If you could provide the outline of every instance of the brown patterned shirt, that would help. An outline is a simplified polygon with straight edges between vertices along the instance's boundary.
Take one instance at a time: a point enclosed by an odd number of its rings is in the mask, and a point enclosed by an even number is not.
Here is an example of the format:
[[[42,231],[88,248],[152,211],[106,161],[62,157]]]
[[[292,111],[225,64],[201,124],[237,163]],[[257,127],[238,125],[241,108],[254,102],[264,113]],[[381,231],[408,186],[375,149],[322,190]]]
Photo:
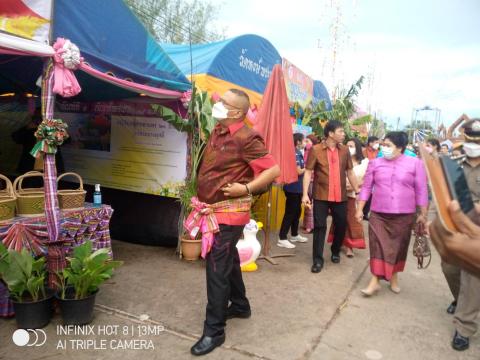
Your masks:
[[[331,151],[324,140],[321,143],[314,146],[310,152],[306,164],[306,169],[314,171],[313,196],[315,200],[332,201],[332,193],[335,193],[335,188],[340,187],[341,191],[340,201],[347,201],[346,180],[346,171],[353,168],[352,160],[347,146],[341,144],[337,144],[337,151],[335,152],[338,157],[329,155],[328,151]],[[334,169],[335,173],[331,172],[331,169]],[[332,159],[337,159],[338,163]]]
[[[274,166],[275,162],[273,158],[268,152],[265,146],[263,138],[255,131],[249,128],[242,122],[238,122],[231,125],[227,128],[218,124],[214,129],[209,140],[200,165],[198,177],[198,197],[200,201],[210,204],[213,204],[227,199],[221,190],[227,184],[236,182],[245,184],[253,180],[255,176],[265,170]],[[217,216],[219,223],[234,225],[243,225],[238,223],[238,219],[232,221],[223,219],[224,215],[219,214],[222,218]],[[225,216],[235,217],[236,214],[229,214]],[[241,221],[243,224],[248,223],[248,218],[245,222]]]

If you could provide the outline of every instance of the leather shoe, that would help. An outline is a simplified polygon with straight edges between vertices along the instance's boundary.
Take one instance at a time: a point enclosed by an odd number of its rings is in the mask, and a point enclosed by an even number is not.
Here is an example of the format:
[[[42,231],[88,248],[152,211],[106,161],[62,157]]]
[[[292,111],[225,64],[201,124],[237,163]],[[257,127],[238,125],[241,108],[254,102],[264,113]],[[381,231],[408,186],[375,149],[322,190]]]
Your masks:
[[[191,354],[194,355],[199,356],[204,355],[211,352],[212,351],[217,347],[223,344],[225,340],[225,334],[222,334],[222,335],[211,337],[203,335],[200,339],[191,349]]]
[[[461,335],[456,331],[454,337],[452,341],[452,348],[458,351],[463,351],[468,349],[469,347],[469,338]]]
[[[340,255],[338,254],[332,254],[331,256],[331,260],[332,262],[337,264],[340,263]]]
[[[322,270],[323,266],[323,263],[314,263],[311,268],[311,272],[314,273],[318,273]]]
[[[233,308],[228,308],[226,318],[228,319],[237,318],[246,319],[251,317],[251,311],[250,309],[241,311]]]
[[[447,311],[448,314],[454,314],[456,310],[457,302],[458,301],[453,301],[448,307],[446,311]]]

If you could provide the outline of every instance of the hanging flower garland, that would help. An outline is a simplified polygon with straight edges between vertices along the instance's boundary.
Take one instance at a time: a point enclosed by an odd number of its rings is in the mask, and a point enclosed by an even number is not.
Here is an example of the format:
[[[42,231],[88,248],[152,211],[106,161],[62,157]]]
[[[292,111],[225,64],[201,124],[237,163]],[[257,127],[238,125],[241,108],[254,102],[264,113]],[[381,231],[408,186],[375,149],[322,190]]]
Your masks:
[[[63,143],[69,136],[66,130],[68,125],[60,119],[45,119],[38,127],[37,131],[34,134],[38,141],[32,150],[30,154],[36,158],[40,156],[42,152],[48,154],[55,154],[57,151],[57,147],[63,144]]]

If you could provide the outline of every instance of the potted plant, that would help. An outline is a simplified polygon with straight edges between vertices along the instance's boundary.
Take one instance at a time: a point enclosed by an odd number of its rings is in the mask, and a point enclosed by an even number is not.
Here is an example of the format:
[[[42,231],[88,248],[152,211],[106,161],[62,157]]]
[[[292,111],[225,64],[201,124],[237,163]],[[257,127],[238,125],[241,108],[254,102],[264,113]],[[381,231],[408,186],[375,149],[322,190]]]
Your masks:
[[[105,248],[92,251],[92,242],[88,241],[78,247],[74,248],[72,257],[67,257],[68,266],[58,274],[59,286],[60,291],[55,295],[58,300],[63,322],[66,325],[83,325],[89,323],[93,320],[93,310],[95,302],[95,298],[101,284],[112,276],[114,269],[124,262],[111,260],[109,254],[109,250]]]
[[[179,242],[178,249],[180,256],[187,260],[196,260],[200,257],[201,249],[201,238],[192,239],[184,232],[183,223],[186,217],[192,209],[190,205],[191,198],[197,196],[197,178],[199,166],[209,137],[215,125],[215,122],[211,114],[212,110],[212,101],[207,92],[200,91],[193,85],[191,94],[182,99],[184,106],[188,109],[187,114],[185,119],[172,111],[158,105],[152,105],[153,109],[166,121],[180,131],[188,133],[188,139],[189,155],[187,165],[187,176],[185,180],[185,185],[180,189],[179,199],[181,210],[178,225]]]
[[[52,316],[52,305],[53,291],[45,287],[47,275],[44,257],[35,258],[28,250],[23,249],[19,252],[14,250],[7,250],[4,245],[0,242],[0,274],[2,279],[7,285],[14,308],[16,320],[18,328],[31,329],[41,328],[45,326],[49,323]]]

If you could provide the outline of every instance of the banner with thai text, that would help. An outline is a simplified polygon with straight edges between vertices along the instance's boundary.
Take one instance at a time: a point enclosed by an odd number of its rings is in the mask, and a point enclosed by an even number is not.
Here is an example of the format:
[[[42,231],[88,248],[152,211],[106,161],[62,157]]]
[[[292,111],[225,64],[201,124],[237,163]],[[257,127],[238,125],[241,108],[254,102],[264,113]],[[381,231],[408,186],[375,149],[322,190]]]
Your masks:
[[[186,175],[187,143],[187,135],[178,131],[158,116],[147,103],[124,102],[82,103],[60,103],[54,117],[63,119],[69,126],[68,131],[71,137],[69,141],[61,147],[66,171],[78,172],[87,184],[98,184],[111,188],[172,197],[176,197]]]
[[[288,99],[293,102],[298,102],[303,108],[307,105],[312,101],[313,97],[313,79],[287,60],[288,59],[282,58],[282,68],[284,76]]]

